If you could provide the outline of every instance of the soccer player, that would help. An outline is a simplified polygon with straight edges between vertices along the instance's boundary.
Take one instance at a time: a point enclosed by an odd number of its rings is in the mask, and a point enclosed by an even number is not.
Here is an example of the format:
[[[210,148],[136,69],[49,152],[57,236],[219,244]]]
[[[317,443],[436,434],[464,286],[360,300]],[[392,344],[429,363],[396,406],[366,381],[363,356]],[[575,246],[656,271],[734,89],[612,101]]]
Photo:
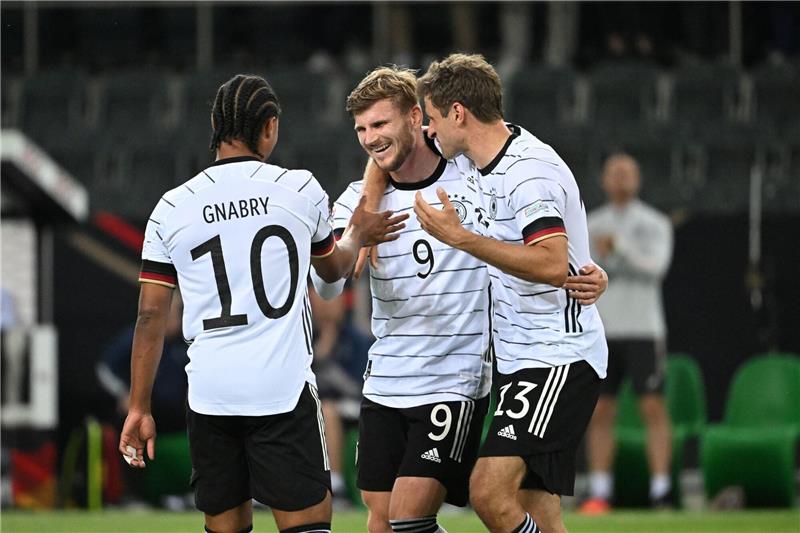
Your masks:
[[[594,305],[583,306],[562,288],[568,273],[575,273],[578,265],[591,263],[585,211],[575,179],[565,163],[552,148],[521,128],[503,121],[501,82],[493,67],[478,55],[455,54],[432,64],[418,82],[418,92],[429,118],[428,135],[437,139],[444,157],[456,158],[471,199],[478,208],[476,223],[483,236],[462,226],[457,209],[442,190],[436,193],[444,208],[434,208],[420,195],[415,202],[415,212],[423,228],[432,236],[487,263],[492,282],[494,313],[494,341],[498,374],[494,386],[498,392],[498,407],[470,481],[471,502],[490,531],[527,533],[538,529],[527,509],[544,532],[566,532],[561,515],[560,496],[573,494],[576,450],[597,401],[600,383],[606,372],[607,351],[602,323]]]
[[[469,473],[476,458],[490,383],[491,309],[486,266],[478,260],[425,235],[413,216],[397,240],[376,247],[378,262],[372,264],[370,281],[373,297],[373,331],[377,339],[370,351],[361,413],[357,480],[369,512],[369,532],[409,531],[434,532],[441,530],[435,517],[443,501],[462,506],[466,504]],[[353,116],[360,144],[376,164],[367,171],[367,179],[381,182],[375,197],[382,199],[375,206],[401,212],[411,212],[416,193],[437,204],[436,187],[443,187],[458,212],[459,222],[471,227],[470,213],[474,208],[455,162],[445,160],[422,129],[422,112],[416,97],[416,76],[409,70],[382,66],[365,77],[348,97],[347,109]],[[344,228],[362,193],[362,181],[352,183],[335,204],[334,226],[339,231]],[[596,272],[599,279],[591,288],[593,298],[604,288],[601,271]],[[316,282],[323,293],[337,292]],[[384,171],[388,173],[388,188],[383,183]]]
[[[251,497],[270,506],[280,532],[330,532],[331,510],[330,479],[320,404],[310,366],[312,358],[309,307],[305,279],[310,266],[326,281],[335,281],[350,272],[360,245],[391,240],[406,216],[366,212],[361,202],[357,208],[337,245],[329,226],[328,196],[308,170],[289,170],[265,163],[277,143],[280,107],[274,91],[262,77],[237,75],[220,87],[213,105],[211,149],[216,151],[216,162],[182,185],[163,194],[148,221],[143,254],[138,318],[133,341],[130,406],[118,447],[133,467],[144,468],[144,450],[154,459],[155,424],[150,411],[150,395],[163,344],[164,331],[173,288],[179,283],[184,301],[183,330],[189,347],[187,420],[196,504],[204,513],[207,532],[247,532],[252,530]]]
[[[590,473],[590,498],[580,507],[583,512],[596,514],[609,511],[613,482],[611,474],[614,452],[613,424],[616,412],[616,395],[624,375],[630,376],[647,431],[647,454],[651,473],[650,498],[653,506],[662,507],[672,504],[670,475],[671,439],[670,422],[664,400],[666,351],[665,347],[666,327],[661,296],[661,283],[670,263],[673,237],[671,223],[667,217],[637,198],[641,182],[639,166],[634,158],[626,154],[614,154],[605,161],[601,180],[609,203],[590,213],[587,219],[593,255],[603,262],[615,276],[614,287],[598,307],[607,331],[609,350],[608,378],[604,382],[587,434],[587,451]]]

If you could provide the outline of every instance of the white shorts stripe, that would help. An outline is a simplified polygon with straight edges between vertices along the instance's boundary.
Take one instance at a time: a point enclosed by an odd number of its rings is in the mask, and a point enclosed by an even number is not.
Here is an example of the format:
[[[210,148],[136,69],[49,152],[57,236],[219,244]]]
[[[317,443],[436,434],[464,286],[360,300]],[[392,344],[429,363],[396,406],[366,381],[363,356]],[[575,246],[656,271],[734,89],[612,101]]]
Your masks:
[[[528,429],[528,433],[532,432],[541,411],[544,399],[547,394],[553,378],[556,368],[551,368],[544,386],[542,390],[534,412],[532,416],[530,425]]]
[[[471,421],[473,417],[476,405],[475,401],[468,401],[467,406],[468,410],[465,423],[464,424],[464,430],[461,438],[461,442],[458,450],[458,454],[457,461],[461,462],[463,456],[463,452],[465,448],[469,436],[469,432],[471,425]]]
[[[309,383],[308,386],[317,406],[317,419],[319,431],[323,454],[324,470],[330,470],[330,465],[325,434],[324,427],[324,422],[321,405],[316,388]]]
[[[547,392],[547,394],[544,400],[542,411],[539,416],[533,431],[534,435],[538,434],[543,423],[545,417],[563,373],[563,366],[558,366],[556,370],[553,381]]]
[[[554,396],[550,404],[548,412],[546,417],[542,426],[535,435],[537,435],[541,438],[543,438],[548,424],[551,417],[554,411],[554,409],[561,391],[567,379],[568,373],[570,368],[570,364],[566,364],[564,368],[561,379],[557,388]]]
[[[454,437],[453,444],[450,454],[450,458],[457,461],[457,453],[461,436],[464,429],[462,423],[463,423],[466,407],[466,402],[460,402],[460,408],[458,421],[456,425],[456,432]]]

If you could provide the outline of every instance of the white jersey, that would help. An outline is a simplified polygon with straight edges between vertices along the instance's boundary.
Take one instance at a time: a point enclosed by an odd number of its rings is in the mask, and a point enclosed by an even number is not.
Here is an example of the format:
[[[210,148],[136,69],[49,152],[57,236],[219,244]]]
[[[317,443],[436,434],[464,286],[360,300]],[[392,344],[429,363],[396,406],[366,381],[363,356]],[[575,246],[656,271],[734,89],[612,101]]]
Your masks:
[[[370,271],[372,299],[372,330],[377,339],[370,349],[363,393],[372,401],[395,409],[441,402],[483,398],[489,392],[491,376],[488,276],[485,265],[470,255],[445,245],[422,230],[413,212],[414,196],[419,191],[432,206],[442,206],[436,194],[436,187],[444,187],[466,227],[473,228],[468,212],[472,209],[455,163],[442,159],[433,175],[418,183],[389,183],[379,209],[411,214],[397,240],[378,245],[378,267]],[[339,232],[345,228],[361,195],[362,181],[350,184],[334,205],[334,229]]]
[[[662,299],[662,282],[670,263],[672,250],[672,227],[669,218],[640,200],[634,199],[622,208],[608,204],[588,214],[589,233],[593,243],[598,236],[610,236],[614,237],[614,250],[603,258],[603,266],[613,281],[597,304],[609,339],[666,339],[666,327]]]
[[[455,158],[471,196],[478,209],[474,214],[476,225],[484,235],[501,241],[530,245],[555,235],[567,235],[569,272],[575,275],[581,266],[591,263],[585,211],[575,179],[565,163],[552,148],[517,126],[509,125],[513,133],[497,157],[485,168],[479,170],[465,155]],[[582,306],[563,289],[544,284],[525,281],[489,265],[494,309],[494,345],[499,373],[510,374],[524,368],[551,367],[586,360],[602,379],[606,376],[607,349],[602,322],[594,305]]]
[[[288,170],[261,162],[252,157],[223,158],[182,185],[166,193],[157,204],[147,224],[140,281],[180,287],[184,304],[183,333],[190,345],[187,369],[190,409],[201,414],[258,416],[287,412],[294,408],[306,382],[316,384],[310,365],[312,360],[310,307],[307,298],[307,278],[311,256],[323,256],[333,252],[334,242],[328,218],[328,196],[311,174],[304,170]]]

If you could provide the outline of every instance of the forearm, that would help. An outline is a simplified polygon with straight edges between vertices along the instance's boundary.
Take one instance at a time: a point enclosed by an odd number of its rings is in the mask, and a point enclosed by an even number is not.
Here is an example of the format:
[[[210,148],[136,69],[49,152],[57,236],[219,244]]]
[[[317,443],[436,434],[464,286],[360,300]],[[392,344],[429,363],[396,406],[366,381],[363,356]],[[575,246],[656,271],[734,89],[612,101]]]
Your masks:
[[[332,282],[329,282],[325,280],[318,274],[316,269],[311,269],[311,276],[312,282],[316,291],[323,299],[328,300],[332,299],[338,296],[342,293],[346,280],[342,278]]]
[[[161,317],[159,311],[140,311],[137,321],[133,342],[131,358],[131,372],[130,409],[150,413],[152,388],[163,349],[166,311]]]
[[[560,237],[556,237],[531,245],[508,243],[485,237],[465,230],[465,232],[454,246],[495,267],[506,273],[530,282],[546,283],[560,288],[565,283],[568,270],[566,253],[560,253],[554,239],[564,239]]]
[[[312,261],[314,269],[322,280],[327,283],[334,283],[341,279],[349,276],[357,259],[359,250],[361,246],[361,240],[354,228],[350,226],[345,231],[337,242],[331,255],[324,258]]]
[[[368,211],[378,211],[382,199],[388,184],[388,174],[385,172],[370,158],[366,166],[363,177],[362,196],[366,196],[367,200],[366,207]]]

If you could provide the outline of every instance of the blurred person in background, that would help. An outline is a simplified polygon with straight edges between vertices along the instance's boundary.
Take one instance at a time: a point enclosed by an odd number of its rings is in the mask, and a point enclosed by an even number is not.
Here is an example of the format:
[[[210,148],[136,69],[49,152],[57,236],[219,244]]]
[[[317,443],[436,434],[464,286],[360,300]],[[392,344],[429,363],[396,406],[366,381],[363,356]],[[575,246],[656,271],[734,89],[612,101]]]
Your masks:
[[[314,361],[312,367],[317,379],[325,426],[325,432],[331,468],[331,480],[334,508],[345,508],[350,506],[343,471],[342,457],[345,444],[345,419],[350,419],[349,409],[342,410],[341,406],[346,402],[355,404],[356,408],[360,402],[363,383],[362,375],[368,359],[368,350],[373,340],[354,326],[348,311],[346,293],[327,301],[319,296],[315,290],[309,290],[312,313]]]
[[[599,514],[609,510],[613,487],[612,472],[614,452],[613,426],[616,413],[616,395],[625,376],[630,376],[647,432],[647,454],[651,473],[650,498],[654,506],[665,506],[671,504],[670,460],[671,456],[671,427],[664,400],[666,349],[666,329],[661,291],[661,285],[670,264],[673,244],[672,226],[668,218],[638,198],[641,181],[639,166],[634,158],[626,154],[613,154],[606,160],[602,175],[602,185],[608,197],[608,203],[587,215],[593,257],[605,268],[611,281],[604,297],[597,304],[605,325],[609,348],[608,375],[602,384],[600,397],[588,429],[587,447],[590,476],[590,498],[581,505],[582,512]]]
[[[183,307],[180,295],[176,293],[169,310],[164,340],[163,350],[152,392],[152,408],[154,415],[159,421],[159,429],[162,434],[173,433],[186,433],[186,418],[185,414],[187,387],[185,368],[189,361],[187,353],[188,347],[182,335],[181,323]],[[116,413],[122,417],[114,421],[115,431],[119,430],[121,424],[128,412],[129,403],[131,372],[130,356],[135,327],[131,325],[120,332],[106,345],[95,368],[98,381],[102,388],[116,400]],[[144,504],[146,490],[141,476],[131,475],[130,469],[125,469],[123,475],[125,490],[122,501],[123,505],[130,507]],[[164,507],[174,510],[185,510],[188,499],[185,495],[162,494],[160,501]]]
[[[185,405],[187,389],[187,380],[184,368],[189,361],[187,353],[188,346],[183,338],[181,329],[182,307],[180,296],[176,293],[169,312],[164,341],[164,349],[153,388],[152,405],[154,416],[158,418],[160,430],[169,432],[185,430]],[[101,357],[96,366],[96,373],[100,386],[117,401],[117,412],[124,418],[128,411],[130,388],[130,355],[134,332],[134,324],[119,333],[103,350]]]

